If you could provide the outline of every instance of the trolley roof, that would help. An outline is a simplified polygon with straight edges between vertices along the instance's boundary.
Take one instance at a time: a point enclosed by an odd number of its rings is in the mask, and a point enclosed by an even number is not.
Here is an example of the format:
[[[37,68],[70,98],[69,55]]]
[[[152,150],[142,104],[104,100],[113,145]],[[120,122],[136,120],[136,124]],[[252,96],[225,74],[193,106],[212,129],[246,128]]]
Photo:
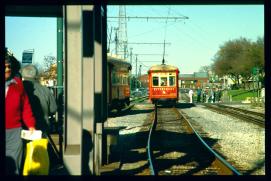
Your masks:
[[[117,65],[123,65],[129,67],[130,70],[132,67],[130,63],[126,60],[116,56],[114,56],[107,54],[107,61],[112,64],[115,65],[119,66]]]
[[[174,71],[178,70],[178,72],[179,72],[178,68],[175,66],[163,64],[159,64],[161,65],[155,65],[150,68],[148,72],[150,73],[151,72],[168,71]]]

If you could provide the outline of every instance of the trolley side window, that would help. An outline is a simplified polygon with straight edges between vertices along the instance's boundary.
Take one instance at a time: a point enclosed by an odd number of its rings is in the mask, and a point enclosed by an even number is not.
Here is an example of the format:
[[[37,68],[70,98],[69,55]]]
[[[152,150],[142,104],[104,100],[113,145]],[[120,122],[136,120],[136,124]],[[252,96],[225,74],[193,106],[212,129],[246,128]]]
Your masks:
[[[158,86],[159,85],[158,82],[158,77],[156,76],[154,76],[152,80],[153,87],[154,86]]]
[[[128,85],[128,77],[124,75],[123,78],[123,85]]]
[[[116,72],[112,74],[112,84],[114,85],[121,84],[122,79],[121,75],[117,72]]]
[[[175,76],[169,76],[169,86],[175,86]]]
[[[160,77],[160,86],[167,86],[167,77]]]
[[[116,72],[112,72],[112,83],[113,85],[117,83],[117,77]]]
[[[123,83],[123,77],[120,73],[119,78],[118,84],[119,83],[121,86]]]

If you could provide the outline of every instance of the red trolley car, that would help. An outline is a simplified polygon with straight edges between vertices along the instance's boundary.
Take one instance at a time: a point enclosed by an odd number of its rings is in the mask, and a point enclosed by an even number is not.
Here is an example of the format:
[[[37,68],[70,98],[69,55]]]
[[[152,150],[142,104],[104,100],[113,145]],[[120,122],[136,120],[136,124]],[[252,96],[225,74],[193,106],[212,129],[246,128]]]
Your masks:
[[[153,103],[172,103],[174,104],[178,102],[179,96],[178,77],[179,73],[179,69],[177,67],[170,65],[162,64],[160,65],[156,65],[151,67],[148,72],[149,84],[149,98],[152,102]]]

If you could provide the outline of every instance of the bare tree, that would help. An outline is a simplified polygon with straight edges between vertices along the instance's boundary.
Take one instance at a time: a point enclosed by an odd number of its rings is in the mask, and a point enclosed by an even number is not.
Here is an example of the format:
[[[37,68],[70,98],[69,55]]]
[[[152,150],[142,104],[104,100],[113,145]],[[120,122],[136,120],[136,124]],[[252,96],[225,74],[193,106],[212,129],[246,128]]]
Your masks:
[[[52,65],[56,63],[56,57],[49,55],[45,56],[44,57],[44,63],[45,71],[49,70]]]
[[[201,66],[199,70],[199,72],[208,72],[213,69],[212,68],[210,65],[204,65],[206,66]]]
[[[48,55],[49,56],[45,56],[44,59],[44,70],[42,74],[42,76],[46,79],[56,79],[57,72],[56,68],[55,64],[56,66],[56,57]]]

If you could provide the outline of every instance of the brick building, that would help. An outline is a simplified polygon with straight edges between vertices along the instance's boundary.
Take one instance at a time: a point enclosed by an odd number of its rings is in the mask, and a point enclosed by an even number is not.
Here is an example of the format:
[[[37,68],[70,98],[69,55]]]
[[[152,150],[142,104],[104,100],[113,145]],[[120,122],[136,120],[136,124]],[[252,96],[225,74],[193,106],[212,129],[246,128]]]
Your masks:
[[[148,88],[148,82],[149,84],[148,75],[146,74],[139,76],[138,79],[141,83],[141,87],[146,88]]]
[[[207,72],[195,72],[192,74],[180,74],[179,77],[179,87],[182,88],[190,88],[194,89],[198,87],[203,88],[207,86],[209,82],[209,77]]]

